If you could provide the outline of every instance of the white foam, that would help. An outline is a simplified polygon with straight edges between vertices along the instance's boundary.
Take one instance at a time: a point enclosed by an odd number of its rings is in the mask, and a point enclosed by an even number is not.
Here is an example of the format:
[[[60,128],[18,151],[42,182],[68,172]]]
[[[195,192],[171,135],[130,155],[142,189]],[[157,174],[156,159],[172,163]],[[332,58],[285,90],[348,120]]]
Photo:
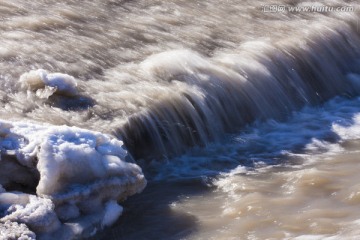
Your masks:
[[[352,124],[348,126],[344,126],[339,124],[333,124],[332,129],[333,127],[333,131],[337,133],[343,140],[351,140],[360,139],[360,113],[357,113],[352,119],[353,123]]]
[[[189,81],[194,80],[195,76],[199,81],[202,77],[200,73],[203,71],[211,71],[217,67],[200,55],[193,51],[182,49],[180,50],[176,50],[168,51],[153,55],[149,57],[141,63],[140,67],[148,74],[168,81],[174,80],[183,81]]]
[[[231,174],[237,174],[248,167],[266,166],[281,163],[282,165],[282,159],[296,158],[299,151],[303,154],[313,156],[319,154],[326,152],[331,155],[345,150],[341,147],[341,142],[354,139],[360,139],[360,115],[358,112],[360,105],[360,99],[336,98],[319,107],[306,107],[298,112],[294,112],[285,122],[270,120],[263,122],[257,122],[245,128],[239,133],[235,135],[230,135],[227,140],[216,143],[209,144],[206,148],[194,148],[188,151],[188,153],[180,157],[176,157],[166,164],[153,163],[151,167],[155,168],[158,174],[155,179],[167,179],[173,177],[191,177],[205,175],[214,175],[231,169]],[[312,156],[311,160],[318,159]]]

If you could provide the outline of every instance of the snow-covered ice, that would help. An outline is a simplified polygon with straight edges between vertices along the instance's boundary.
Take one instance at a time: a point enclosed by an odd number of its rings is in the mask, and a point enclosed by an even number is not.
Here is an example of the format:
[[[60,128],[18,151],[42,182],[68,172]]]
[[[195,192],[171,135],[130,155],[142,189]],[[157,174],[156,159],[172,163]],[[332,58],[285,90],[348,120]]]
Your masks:
[[[57,93],[70,96],[75,96],[78,92],[77,87],[77,83],[74,77],[66,74],[60,73],[49,73],[43,69],[39,69],[37,70],[32,70],[28,72],[21,75],[19,81],[20,84],[23,89],[31,90],[36,92],[36,95],[42,98],[47,98],[53,94],[53,93]]]
[[[115,222],[122,213],[122,207],[116,202],[143,190],[146,184],[141,168],[134,163],[123,146],[122,141],[101,133],[67,126],[38,125],[26,122],[11,122],[0,120],[0,148],[1,152],[0,165],[0,224],[25,224],[31,231],[48,237],[66,227],[68,236],[82,234],[82,230],[107,226]],[[74,227],[69,228],[69,224]]]
[[[8,239],[27,240],[35,240],[36,236],[34,232],[30,231],[26,225],[24,224],[20,224],[16,222],[7,221],[5,222],[0,222],[0,239]]]

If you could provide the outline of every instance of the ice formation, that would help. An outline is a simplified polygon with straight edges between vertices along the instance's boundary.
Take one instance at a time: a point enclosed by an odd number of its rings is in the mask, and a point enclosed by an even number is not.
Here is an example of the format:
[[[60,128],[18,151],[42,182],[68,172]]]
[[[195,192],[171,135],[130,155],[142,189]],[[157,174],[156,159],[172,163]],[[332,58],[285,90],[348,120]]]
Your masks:
[[[29,230],[25,224],[19,224],[15,222],[5,221],[7,222],[0,222],[0,239],[9,239],[28,240],[36,240],[36,234]]]
[[[66,74],[60,73],[48,73],[46,70],[40,69],[36,70],[32,70],[28,72],[21,75],[19,81],[22,88],[25,89],[35,91],[37,96],[41,98],[47,98],[53,94],[56,93],[69,96],[73,96],[77,95],[77,83],[74,77]]]
[[[142,191],[146,184],[141,168],[136,165],[123,147],[123,142],[107,135],[74,127],[63,126],[39,125],[21,122],[9,122],[0,120],[0,166],[0,229],[18,226],[27,230],[21,234],[14,233],[17,237],[25,239],[33,239],[35,233],[45,239],[61,232],[61,237],[66,239],[79,235],[83,235],[86,231],[94,233],[94,229],[110,225],[116,221],[122,212],[122,207],[117,204],[117,200],[122,200],[129,196]]]

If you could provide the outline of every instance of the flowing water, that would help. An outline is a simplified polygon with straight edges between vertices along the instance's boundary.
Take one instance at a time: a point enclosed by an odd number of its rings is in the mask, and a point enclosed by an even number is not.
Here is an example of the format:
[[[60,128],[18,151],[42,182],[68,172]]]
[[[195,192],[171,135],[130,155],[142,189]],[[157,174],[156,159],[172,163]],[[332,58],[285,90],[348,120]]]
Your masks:
[[[127,149],[143,170],[149,183],[144,192],[124,202],[124,214],[114,226],[99,233],[94,238],[109,239],[290,239],[358,238],[360,221],[358,181],[360,138],[360,36],[359,18],[360,4],[356,1],[337,0],[308,2],[297,0],[280,0],[271,2],[272,6],[285,6],[285,10],[275,12],[261,1],[231,0],[225,1],[147,0],[121,1],[111,0],[71,1],[36,0],[27,2],[15,0],[0,0],[0,119],[74,126],[110,134],[123,140]],[[34,68],[71,75],[77,80],[78,94],[54,94],[52,87],[41,92],[25,89],[19,81],[20,76]],[[333,6],[332,10],[324,11],[316,7],[309,11],[303,9],[307,7]],[[290,9],[297,6],[299,11]]]

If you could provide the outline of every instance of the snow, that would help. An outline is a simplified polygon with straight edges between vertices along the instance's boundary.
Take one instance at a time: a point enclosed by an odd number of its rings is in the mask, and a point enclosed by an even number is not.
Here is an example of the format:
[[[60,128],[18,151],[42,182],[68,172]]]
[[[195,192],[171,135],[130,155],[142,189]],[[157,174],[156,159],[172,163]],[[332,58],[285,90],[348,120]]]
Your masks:
[[[8,221],[22,223],[26,224],[29,228],[38,233],[45,232],[53,231],[60,227],[60,223],[54,211],[54,205],[50,199],[42,198],[32,195],[28,195],[28,202],[20,204],[15,201],[8,209],[5,216],[0,220],[4,221]]]
[[[26,225],[25,224],[21,224],[14,222],[7,221],[5,222],[0,222],[0,239],[8,239],[27,240],[35,240],[36,236],[34,232],[30,231]]]
[[[108,135],[75,127],[45,125],[41,125],[25,122],[11,122],[0,120],[0,148],[1,152],[0,169],[0,222],[22,223],[37,234],[44,234],[50,236],[58,231],[69,221],[73,224],[77,222],[81,222],[73,231],[68,229],[73,235],[80,234],[84,230],[99,225],[108,226],[115,222],[122,213],[122,207],[117,202],[143,190],[146,184],[141,168],[128,159],[132,159],[124,148],[123,142]],[[7,192],[8,188],[13,190]]]

